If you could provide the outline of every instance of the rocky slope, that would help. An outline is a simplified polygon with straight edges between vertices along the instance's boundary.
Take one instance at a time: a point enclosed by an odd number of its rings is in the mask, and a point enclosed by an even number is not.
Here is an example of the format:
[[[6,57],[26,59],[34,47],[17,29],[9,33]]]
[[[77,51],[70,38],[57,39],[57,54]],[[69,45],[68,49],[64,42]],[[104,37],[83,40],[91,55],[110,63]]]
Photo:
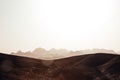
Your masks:
[[[90,54],[78,56],[75,56],[67,58],[62,59],[50,60],[43,60],[30,58],[17,56],[4,54],[0,53],[0,80],[120,80],[120,55],[114,54],[98,53],[94,54]]]

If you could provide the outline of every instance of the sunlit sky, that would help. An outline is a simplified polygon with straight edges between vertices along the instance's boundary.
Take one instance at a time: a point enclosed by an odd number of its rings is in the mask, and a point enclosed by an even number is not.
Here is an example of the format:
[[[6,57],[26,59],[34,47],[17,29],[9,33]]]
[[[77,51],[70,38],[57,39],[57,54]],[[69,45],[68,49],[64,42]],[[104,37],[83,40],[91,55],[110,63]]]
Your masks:
[[[32,50],[38,47],[42,47],[47,49],[56,48],[63,48],[71,50],[80,50],[85,49],[100,48],[111,49],[120,51],[120,4],[120,0],[0,0],[0,52],[9,52],[21,50],[25,51]]]

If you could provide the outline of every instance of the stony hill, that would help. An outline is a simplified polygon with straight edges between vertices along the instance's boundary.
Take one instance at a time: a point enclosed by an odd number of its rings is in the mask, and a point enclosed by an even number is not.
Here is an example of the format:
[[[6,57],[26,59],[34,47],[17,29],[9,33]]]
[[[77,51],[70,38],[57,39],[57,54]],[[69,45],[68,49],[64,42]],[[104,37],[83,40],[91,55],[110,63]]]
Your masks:
[[[115,54],[111,54],[101,53],[91,54],[76,56],[61,59],[49,60],[43,60],[30,58],[26,57],[22,57],[13,55],[9,55],[1,53],[0,54],[0,80],[120,80],[120,55]]]

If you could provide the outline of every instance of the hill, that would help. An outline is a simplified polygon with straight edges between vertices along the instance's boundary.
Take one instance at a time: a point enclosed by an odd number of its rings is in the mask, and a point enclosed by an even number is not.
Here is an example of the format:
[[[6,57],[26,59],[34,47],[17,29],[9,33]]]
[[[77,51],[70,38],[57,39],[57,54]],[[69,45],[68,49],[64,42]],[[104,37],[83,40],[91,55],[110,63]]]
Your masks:
[[[60,59],[51,60],[47,60],[35,59],[26,57],[11,55],[0,53],[0,80],[120,80],[120,55],[115,54],[111,54],[101,53],[91,54],[76,56]]]

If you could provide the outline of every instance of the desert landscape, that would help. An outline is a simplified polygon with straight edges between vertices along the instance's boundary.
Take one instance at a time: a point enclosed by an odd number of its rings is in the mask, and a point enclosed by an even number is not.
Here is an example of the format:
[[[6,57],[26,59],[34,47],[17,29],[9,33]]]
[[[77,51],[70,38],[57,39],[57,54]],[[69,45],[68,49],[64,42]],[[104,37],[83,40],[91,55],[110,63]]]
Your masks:
[[[120,0],[0,0],[0,80],[120,80],[120,22]]]
[[[13,55],[9,54],[0,53],[0,80],[120,80],[120,55],[116,54],[104,53],[100,53],[88,54],[73,56],[65,58],[52,60],[46,60],[31,58],[20,56]]]

